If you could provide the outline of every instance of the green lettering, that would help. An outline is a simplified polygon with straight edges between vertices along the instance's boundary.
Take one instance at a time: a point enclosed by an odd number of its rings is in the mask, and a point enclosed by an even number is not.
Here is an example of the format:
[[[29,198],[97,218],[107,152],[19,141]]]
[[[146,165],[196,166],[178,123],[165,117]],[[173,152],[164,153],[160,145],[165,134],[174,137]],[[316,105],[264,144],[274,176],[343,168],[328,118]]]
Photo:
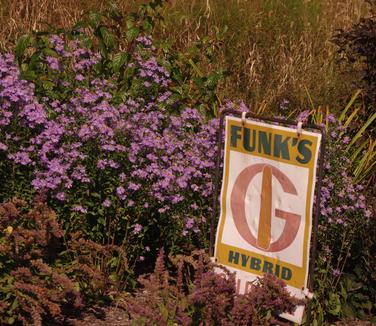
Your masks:
[[[258,271],[261,269],[261,260],[257,258],[252,257],[251,260],[250,264],[250,268]]]
[[[290,280],[292,277],[292,272],[289,268],[283,267],[282,266],[281,278],[285,280]]]
[[[231,263],[238,264],[239,262],[239,253],[235,252],[234,254],[234,252],[230,250],[229,253],[229,260],[228,258],[229,263]]]
[[[266,134],[268,133],[261,131],[260,131],[258,135],[259,139],[258,140],[258,149],[259,153],[260,153],[264,152],[265,154],[270,155],[271,153],[271,138],[272,140],[271,133]]]
[[[278,134],[276,134],[274,138],[274,156],[280,158],[282,153],[282,158],[288,160],[290,160],[288,143],[290,139],[290,137],[287,137],[282,141],[283,136]]]
[[[244,267],[245,267],[249,259],[249,256],[247,256],[243,254],[241,255],[242,265]]]
[[[273,264],[269,262],[265,261],[263,267],[263,272],[266,273],[272,274],[273,272]]]
[[[310,148],[307,147],[310,147],[312,144],[313,143],[309,140],[301,140],[298,145],[298,150],[301,156],[303,157],[296,157],[296,160],[301,163],[304,164],[308,163],[310,160],[312,156],[312,153]]]
[[[274,274],[278,277],[279,277],[280,269],[280,265],[276,264],[275,267],[275,273]]]
[[[252,152],[255,150],[256,146],[256,131],[254,130],[252,130],[252,146],[251,143],[251,130],[248,128],[244,128],[243,139],[243,145],[246,151]]]
[[[241,128],[242,127],[236,126],[231,126],[231,139],[230,144],[231,142],[231,147],[237,147],[237,140],[241,138],[240,132]]]

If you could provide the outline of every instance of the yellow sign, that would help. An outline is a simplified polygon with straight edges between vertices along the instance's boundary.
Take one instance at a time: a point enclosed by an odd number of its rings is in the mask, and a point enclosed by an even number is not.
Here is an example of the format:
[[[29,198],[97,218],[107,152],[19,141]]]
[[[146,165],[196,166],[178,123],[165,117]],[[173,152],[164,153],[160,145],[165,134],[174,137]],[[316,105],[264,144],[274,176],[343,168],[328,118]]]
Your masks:
[[[215,249],[215,255],[217,262],[237,272],[238,293],[246,292],[250,282],[258,277],[270,272],[285,281],[291,293],[299,297],[307,284],[309,256],[309,249],[312,221],[312,210],[318,151],[322,134],[304,131],[298,136],[295,129],[247,120],[244,126],[239,118],[227,117],[223,177],[221,197],[221,213],[217,230]],[[301,322],[301,316],[290,320]]]

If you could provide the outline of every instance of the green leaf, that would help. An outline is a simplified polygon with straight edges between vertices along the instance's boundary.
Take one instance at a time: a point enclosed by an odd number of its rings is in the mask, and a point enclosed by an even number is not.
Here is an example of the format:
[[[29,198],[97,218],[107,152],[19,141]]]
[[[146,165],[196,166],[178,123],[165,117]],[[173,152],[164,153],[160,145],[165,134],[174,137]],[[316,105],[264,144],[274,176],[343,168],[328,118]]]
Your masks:
[[[131,28],[127,30],[126,35],[128,41],[130,42],[134,40],[139,34],[139,28],[137,27],[131,27]]]
[[[165,305],[162,302],[159,306],[159,309],[163,317],[163,320],[166,321],[167,321],[169,316],[169,312]]]
[[[16,309],[19,305],[17,298],[15,298],[12,304],[9,309],[10,313],[11,312]]]
[[[352,97],[342,112],[338,120],[341,122],[345,117],[347,112],[362,91],[361,90],[357,90],[357,91]]]
[[[197,74],[198,76],[202,78],[204,75],[198,67],[193,61],[192,59],[188,59],[190,60],[188,61],[190,65],[191,65],[193,69]]]
[[[77,32],[79,29],[86,28],[88,26],[87,22],[83,21],[78,21],[74,26],[72,29],[73,32]]]
[[[357,159],[359,155],[362,151],[369,143],[369,139],[368,139],[364,141],[361,145],[357,146],[357,148],[355,152],[351,155],[351,161],[354,162],[356,158]]]
[[[150,33],[153,27],[153,25],[150,19],[146,19],[143,23],[143,28],[145,32]]]
[[[36,71],[28,70],[26,71],[22,71],[21,76],[24,79],[30,81],[35,81],[35,80],[37,77],[36,73],[34,72]]]
[[[134,27],[136,18],[133,16],[129,16],[127,20],[126,21],[126,25],[127,29],[132,29],[130,28]]]
[[[104,43],[105,44],[107,48],[111,49],[114,47],[115,43],[115,35],[109,31],[106,27],[101,27],[100,29],[100,33]]]
[[[32,39],[31,35],[30,34],[26,34],[22,36],[21,36],[18,41],[15,48],[15,56],[18,61],[23,55],[26,49],[30,46]]]
[[[48,55],[49,56],[57,57],[57,52],[55,50],[48,48],[47,48],[43,50],[44,54]]]
[[[304,86],[306,93],[310,103],[311,109],[314,110],[315,108],[315,106],[311,95],[307,87],[305,86]]]
[[[335,316],[337,316],[340,314],[341,308],[341,303],[339,297],[339,295],[335,293],[330,293],[329,296],[328,309],[327,307],[328,312]]]
[[[89,25],[94,29],[96,29],[100,23],[101,21],[102,15],[100,13],[96,12],[90,12],[88,17],[89,19]]]
[[[107,47],[106,46],[104,42],[105,41],[100,40],[99,43],[99,47],[102,58],[107,59],[108,55]]]
[[[342,308],[342,312],[344,317],[347,318],[353,318],[357,315],[356,314],[352,306],[346,303],[345,303]]]
[[[113,19],[118,20],[122,18],[122,16],[120,12],[118,7],[117,7],[115,3],[111,2],[110,1],[108,5],[109,7],[110,15]]]
[[[55,84],[52,82],[48,80],[44,81],[43,80],[42,86],[43,84],[43,88],[47,90],[51,90],[53,89]]]
[[[364,132],[368,127],[376,118],[376,111],[374,114],[370,116],[368,120],[366,121],[362,127],[357,133],[349,144],[346,149],[347,152],[357,140],[361,137]]]
[[[359,112],[360,108],[356,108],[350,115],[344,124],[344,128],[347,128],[355,117],[356,117],[358,112]]]
[[[129,54],[125,52],[118,52],[120,53],[116,53],[113,57],[112,63],[113,69],[113,71],[117,73],[123,66],[123,65],[127,63],[129,59]]]

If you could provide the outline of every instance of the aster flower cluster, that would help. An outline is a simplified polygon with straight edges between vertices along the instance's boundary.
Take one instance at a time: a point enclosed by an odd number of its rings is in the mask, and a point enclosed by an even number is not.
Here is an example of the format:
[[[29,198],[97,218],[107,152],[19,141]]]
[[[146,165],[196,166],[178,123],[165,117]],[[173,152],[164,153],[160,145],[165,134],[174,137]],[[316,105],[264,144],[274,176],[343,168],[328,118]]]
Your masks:
[[[316,275],[316,280],[320,280],[316,285],[318,300],[330,304],[330,298],[336,296],[339,287],[343,288],[349,274],[354,272],[355,267],[359,265],[359,257],[366,255],[367,251],[363,242],[363,238],[367,238],[368,231],[374,223],[372,211],[365,195],[365,188],[364,184],[354,182],[355,178],[352,174],[353,168],[353,163],[346,155],[345,149],[350,140],[345,128],[329,113],[326,120],[328,128],[328,146],[325,154],[326,158],[324,169],[324,177],[322,181],[319,225],[318,232],[318,255]],[[324,309],[328,315],[334,312],[330,308]]]
[[[351,172],[352,170],[352,162],[345,154],[345,148],[350,139],[347,135],[344,127],[339,124],[333,115],[329,114],[326,119],[329,125],[329,136],[326,157],[326,163],[324,167],[324,175],[321,193],[320,213],[322,220],[320,228],[324,231],[331,225],[346,227],[350,226],[354,223],[358,225],[360,221],[368,223],[372,217],[372,213],[364,192],[365,188],[364,184],[354,182],[354,177]]]
[[[137,39],[138,51],[128,66],[135,74],[134,83],[130,88],[129,95],[120,105],[114,99],[118,90],[114,85],[116,76],[105,79],[95,74],[93,68],[99,61],[100,55],[83,47],[78,40],[67,42],[57,35],[49,37],[50,45],[57,57],[45,56],[46,73],[54,83],[53,87],[62,91],[45,94],[39,87],[21,78],[13,56],[8,54],[0,56],[0,129],[0,154],[10,164],[20,171],[35,192],[47,192],[59,213],[69,211],[79,220],[97,214],[100,206],[103,215],[117,214],[121,206],[124,216],[132,216],[130,223],[122,227],[132,227],[130,234],[141,237],[146,226],[154,223],[165,227],[164,232],[177,232],[176,238],[197,234],[207,228],[208,200],[212,191],[212,174],[216,150],[215,135],[218,121],[207,121],[194,109],[186,107],[177,115],[171,114],[170,106],[172,95],[167,86],[171,83],[169,72],[155,58],[150,38],[144,37]],[[151,214],[164,217],[163,223],[147,218]],[[166,226],[171,225],[171,218],[174,225],[166,230]],[[81,228],[83,224],[71,223]],[[126,230],[122,229],[118,232],[124,234]]]

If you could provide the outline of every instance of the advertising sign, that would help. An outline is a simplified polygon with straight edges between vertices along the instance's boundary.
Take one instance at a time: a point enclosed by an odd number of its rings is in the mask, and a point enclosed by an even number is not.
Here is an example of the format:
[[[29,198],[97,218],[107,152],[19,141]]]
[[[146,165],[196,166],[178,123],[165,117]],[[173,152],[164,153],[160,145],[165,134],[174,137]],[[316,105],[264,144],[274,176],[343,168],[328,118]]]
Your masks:
[[[312,213],[318,152],[321,139],[321,133],[303,131],[299,136],[296,129],[254,121],[246,120],[244,124],[241,119],[226,116],[226,127],[223,178],[221,196],[221,211],[217,231],[214,255],[218,263],[223,265],[232,271],[236,271],[238,293],[246,293],[252,281],[266,273],[272,273],[285,282],[290,293],[298,297],[303,297],[302,289],[307,287],[310,242],[312,223]],[[301,324],[304,307],[299,307],[293,316],[285,314],[283,317]]]

